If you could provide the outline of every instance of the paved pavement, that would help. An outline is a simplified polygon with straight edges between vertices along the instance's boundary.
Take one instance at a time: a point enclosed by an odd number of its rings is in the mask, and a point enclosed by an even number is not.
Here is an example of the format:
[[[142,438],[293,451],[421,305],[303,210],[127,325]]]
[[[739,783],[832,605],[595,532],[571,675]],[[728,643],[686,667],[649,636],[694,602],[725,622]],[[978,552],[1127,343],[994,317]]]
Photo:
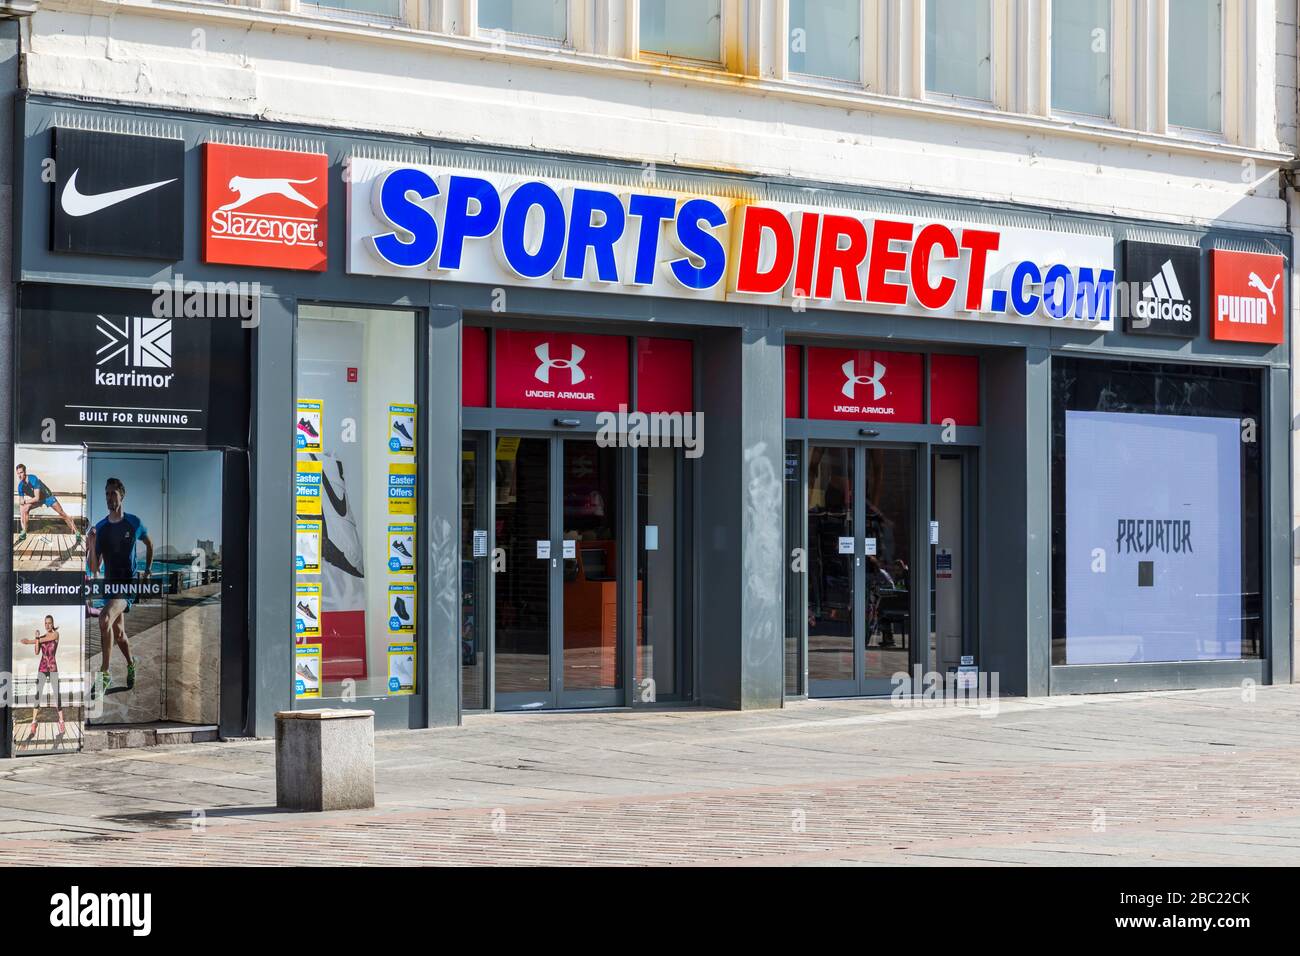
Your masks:
[[[1300,864],[1300,686],[1256,689],[1254,701],[1233,690],[1002,701],[995,717],[960,708],[898,708],[885,701],[806,702],[775,711],[742,713],[704,710],[472,716],[463,728],[377,735],[378,808],[352,813],[292,814],[275,811],[273,751],[270,741],[245,741],[0,761],[0,864],[474,864],[493,863],[950,865],[955,864]]]

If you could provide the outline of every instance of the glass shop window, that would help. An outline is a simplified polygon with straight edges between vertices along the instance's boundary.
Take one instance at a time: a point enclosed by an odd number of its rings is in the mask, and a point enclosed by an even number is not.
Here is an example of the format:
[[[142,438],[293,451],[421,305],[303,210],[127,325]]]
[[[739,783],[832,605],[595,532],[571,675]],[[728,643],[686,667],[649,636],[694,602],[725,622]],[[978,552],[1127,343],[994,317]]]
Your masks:
[[[416,315],[408,311],[302,306],[298,319],[295,425],[296,463],[296,526],[294,615],[293,619],[295,699],[390,696],[415,693],[419,596],[417,592],[417,500]]]

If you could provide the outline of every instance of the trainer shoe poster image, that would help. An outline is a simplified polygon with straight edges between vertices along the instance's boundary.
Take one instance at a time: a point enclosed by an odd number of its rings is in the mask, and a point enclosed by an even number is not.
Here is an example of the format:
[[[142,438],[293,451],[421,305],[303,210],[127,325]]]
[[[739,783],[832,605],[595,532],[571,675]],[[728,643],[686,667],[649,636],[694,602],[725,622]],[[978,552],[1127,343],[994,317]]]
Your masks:
[[[388,693],[393,696],[414,694],[415,690],[415,680],[414,676],[416,653],[415,643],[394,643],[388,645]]]
[[[298,401],[295,428],[295,446],[298,451],[313,451],[318,452],[322,450],[323,407],[322,401],[302,399]]]
[[[294,646],[294,686],[296,699],[317,699],[321,696],[322,649],[320,644],[299,644]]]
[[[296,523],[296,539],[295,570],[305,574],[316,574],[320,573],[321,537],[322,521],[313,519],[299,519]]]
[[[388,529],[389,546],[388,567],[389,573],[415,573],[415,524],[389,524]]]
[[[295,635],[299,638],[319,638],[321,633],[320,612],[320,585],[315,583],[299,583],[295,590]]]
[[[415,584],[389,582],[388,589],[390,613],[388,628],[391,633],[415,634],[416,605]]]
[[[411,404],[391,404],[389,408],[389,451],[394,454],[413,455],[415,451],[415,432],[416,406]]]

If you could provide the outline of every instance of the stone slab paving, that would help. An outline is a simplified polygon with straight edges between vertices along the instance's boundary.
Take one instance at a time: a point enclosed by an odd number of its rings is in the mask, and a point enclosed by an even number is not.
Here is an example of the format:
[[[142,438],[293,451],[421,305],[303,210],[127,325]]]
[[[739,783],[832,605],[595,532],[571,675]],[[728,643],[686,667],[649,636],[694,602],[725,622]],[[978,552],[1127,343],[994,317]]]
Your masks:
[[[1231,690],[1000,701],[996,716],[961,708],[896,707],[888,701],[799,702],[779,711],[741,713],[705,710],[475,716],[456,730],[381,733],[376,740],[378,808],[358,813],[292,814],[275,811],[273,747],[271,741],[241,741],[0,761],[0,864],[456,864],[515,863],[889,865],[1247,865],[1300,863],[1300,691],[1299,687],[1258,688],[1252,701]]]

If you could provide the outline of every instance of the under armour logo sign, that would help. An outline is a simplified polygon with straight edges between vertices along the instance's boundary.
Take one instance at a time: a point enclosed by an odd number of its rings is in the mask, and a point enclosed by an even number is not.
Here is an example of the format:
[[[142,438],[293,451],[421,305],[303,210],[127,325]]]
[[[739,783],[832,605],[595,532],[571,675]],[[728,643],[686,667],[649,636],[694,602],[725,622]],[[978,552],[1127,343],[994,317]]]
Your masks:
[[[122,317],[119,322],[98,314],[97,332],[107,341],[97,351],[97,365],[104,365],[120,358],[121,364],[141,368],[172,368],[172,319],[159,320],[147,317]]]
[[[570,357],[566,359],[551,359],[550,354],[550,343],[544,342],[536,347],[534,351],[540,363],[534,374],[537,379],[543,383],[550,384],[550,373],[552,369],[567,369],[570,373],[570,381],[573,386],[585,381],[586,375],[579,364],[585,355],[585,350],[576,344],[570,346]]]
[[[886,372],[885,366],[877,360],[873,364],[873,371],[871,375],[858,376],[855,371],[854,362],[850,360],[841,365],[846,380],[842,387],[843,394],[850,399],[855,399],[855,386],[860,385],[871,385],[873,390],[873,400],[879,400],[886,394],[886,389],[881,382]]]

